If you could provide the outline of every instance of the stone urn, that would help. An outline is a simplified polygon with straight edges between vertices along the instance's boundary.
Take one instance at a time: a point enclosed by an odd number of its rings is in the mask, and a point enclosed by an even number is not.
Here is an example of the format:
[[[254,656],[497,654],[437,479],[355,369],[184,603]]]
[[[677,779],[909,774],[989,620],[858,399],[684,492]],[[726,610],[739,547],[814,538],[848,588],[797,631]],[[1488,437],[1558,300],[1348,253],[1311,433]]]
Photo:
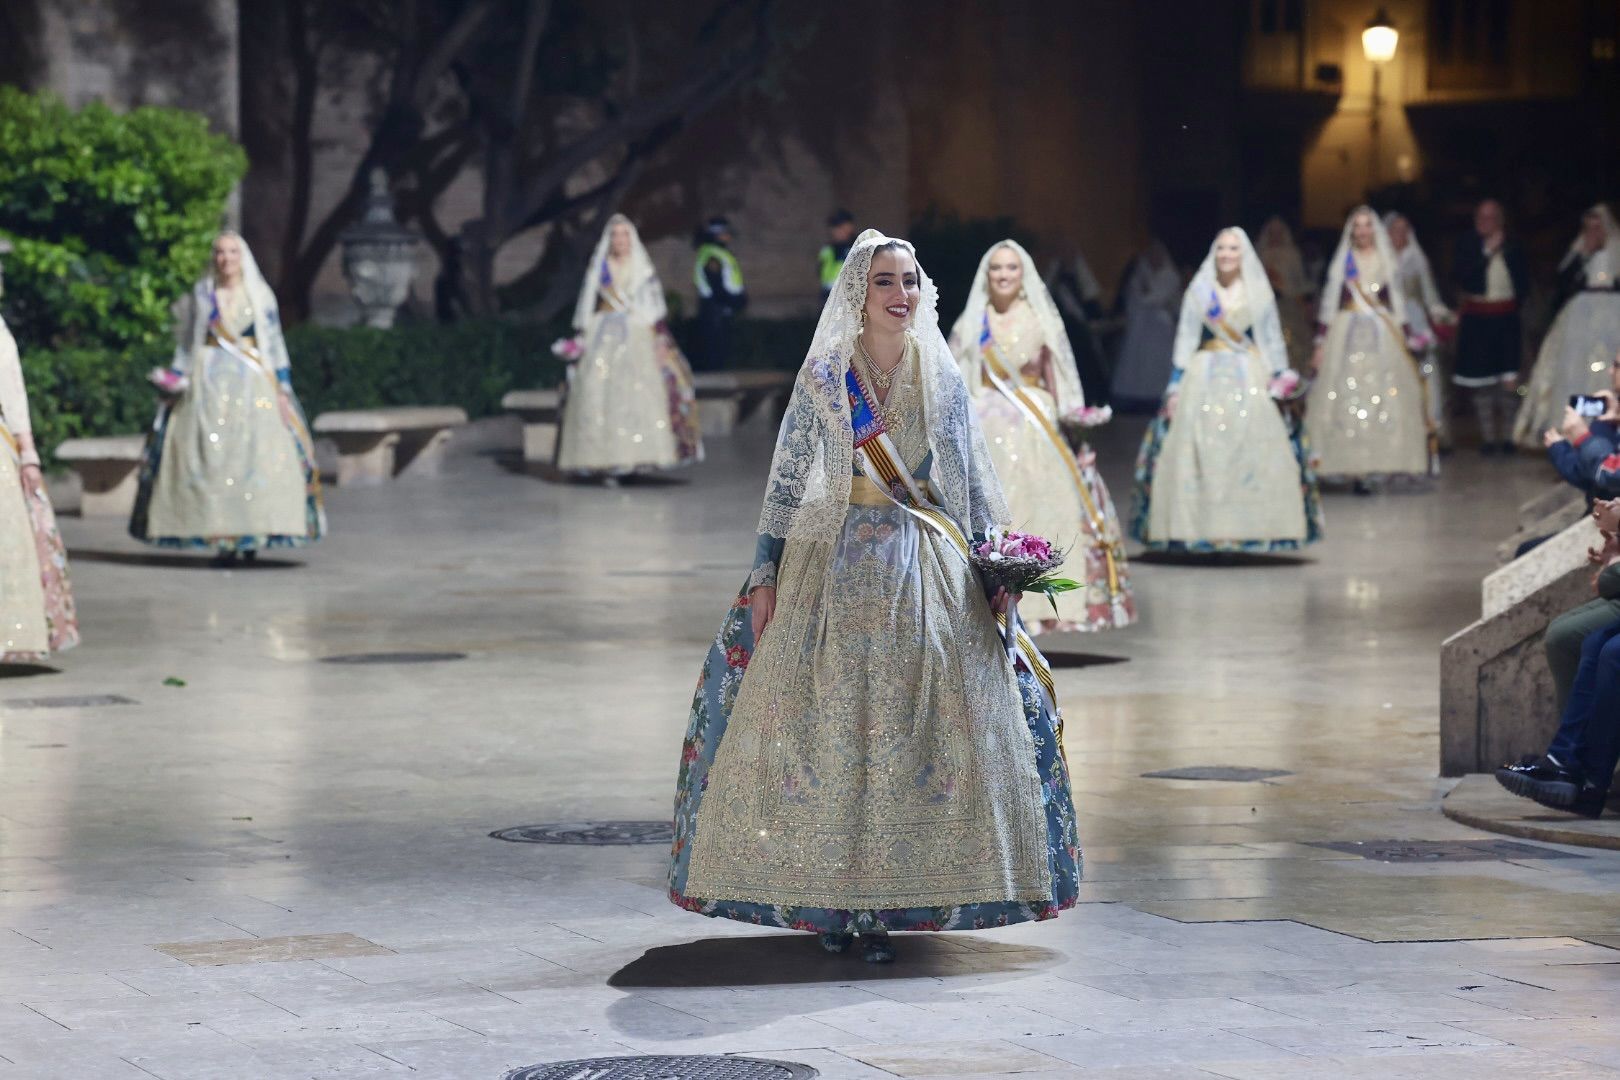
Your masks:
[[[370,190],[362,220],[341,232],[342,269],[362,316],[363,325],[381,328],[392,327],[399,308],[406,300],[417,271],[418,236],[397,222],[385,171],[379,168],[370,174]]]

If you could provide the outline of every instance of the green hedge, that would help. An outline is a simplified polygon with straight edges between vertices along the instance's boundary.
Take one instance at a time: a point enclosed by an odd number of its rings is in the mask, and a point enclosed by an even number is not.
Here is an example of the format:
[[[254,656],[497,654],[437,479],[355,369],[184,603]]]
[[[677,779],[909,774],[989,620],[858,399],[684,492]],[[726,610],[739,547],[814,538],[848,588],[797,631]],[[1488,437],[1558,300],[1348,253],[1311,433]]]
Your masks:
[[[13,332],[24,345],[124,350],[166,338],[172,301],[190,287],[205,266],[229,193],[246,170],[245,154],[228,138],[211,132],[204,116],[182,110],[147,106],[120,113],[96,103],[75,111],[48,93],[32,94],[0,86],[0,230],[15,246],[5,265],[6,293],[0,305]]]
[[[389,329],[300,326],[286,332],[294,386],[310,418],[331,410],[404,405],[460,405],[473,417],[498,414],[503,395],[511,389],[555,386],[563,379],[564,365],[551,352],[551,344],[568,330],[565,322],[523,323],[483,318],[447,325],[416,323]],[[96,349],[35,350],[22,341],[22,360],[31,402],[36,439],[47,461],[61,440],[77,437],[134,433],[148,429],[157,401],[146,377],[151,368],[169,364],[173,347],[163,341],[119,351]],[[743,318],[733,324],[733,367],[794,370],[801,364],[814,328],[814,319],[765,320]],[[695,322],[675,323],[673,332],[689,356],[698,335]]]

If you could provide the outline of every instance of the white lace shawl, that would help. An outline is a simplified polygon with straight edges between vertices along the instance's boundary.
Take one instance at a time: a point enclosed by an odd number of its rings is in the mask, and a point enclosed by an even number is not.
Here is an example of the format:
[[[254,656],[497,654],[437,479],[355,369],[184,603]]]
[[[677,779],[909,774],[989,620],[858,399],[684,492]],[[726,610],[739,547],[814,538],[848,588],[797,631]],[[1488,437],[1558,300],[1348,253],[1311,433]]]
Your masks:
[[[628,227],[631,240],[631,249],[626,269],[622,273],[625,280],[615,283],[615,292],[628,305],[628,313],[635,322],[651,326],[667,317],[667,306],[656,270],[634,224],[624,214],[614,214],[607,221],[585,272],[582,286],[576,305],[573,324],[578,331],[586,331],[597,311],[602,275],[607,268],[613,227],[621,223]]]
[[[290,366],[277,301],[246,241],[236,232],[227,230],[219,235],[235,237],[241,247],[241,280],[252,309],[256,351],[270,364],[273,373],[285,372]],[[216,282],[211,268],[176,308],[176,349],[172,365],[175,370],[185,373],[191,372],[193,356],[204,348],[215,301]]]
[[[1215,246],[1223,235],[1234,234],[1242,246],[1241,276],[1245,297],[1244,303],[1251,317],[1254,339],[1262,358],[1274,374],[1288,368],[1288,356],[1274,292],[1259,256],[1244,230],[1238,227],[1228,227],[1219,233],[1184,294],[1173,351],[1173,361],[1175,369],[1183,369],[1201,344],[1204,319],[1212,304],[1218,280],[1215,267]]]
[[[1397,322],[1405,322],[1407,317],[1405,290],[1402,284],[1398,259],[1391,243],[1383,220],[1370,207],[1363,205],[1351,211],[1347,218],[1341,234],[1341,239],[1328,266],[1326,284],[1320,300],[1318,321],[1323,325],[1329,325],[1339,310],[1345,278],[1346,260],[1352,250],[1352,232],[1355,219],[1360,214],[1368,215],[1373,225],[1375,236],[1375,247],[1381,262],[1384,280],[1380,283],[1389,295],[1390,311]]]
[[[980,338],[989,301],[989,265],[994,252],[1004,247],[1016,253],[1023,267],[1023,294],[1040,327],[1046,348],[1050,349],[1056,394],[1056,406],[1060,414],[1072,408],[1084,407],[1085,402],[1074,353],[1059,312],[1029,253],[1014,240],[1006,239],[991,246],[981,258],[963,311],[953,326],[949,341],[970,392],[977,393],[983,384]]]
[[[806,358],[799,372],[776,442],[757,532],[787,540],[835,541],[841,532],[848,508],[853,468],[853,436],[845,377],[850,365],[866,299],[868,274],[875,250],[896,243],[916,257],[911,244],[868,229],[856,239],[825,304]],[[917,348],[924,414],[933,461],[929,480],[936,502],[969,533],[982,534],[992,525],[1005,526],[1010,517],[962,378],[938,327],[938,289],[917,262],[922,296],[910,330]]]

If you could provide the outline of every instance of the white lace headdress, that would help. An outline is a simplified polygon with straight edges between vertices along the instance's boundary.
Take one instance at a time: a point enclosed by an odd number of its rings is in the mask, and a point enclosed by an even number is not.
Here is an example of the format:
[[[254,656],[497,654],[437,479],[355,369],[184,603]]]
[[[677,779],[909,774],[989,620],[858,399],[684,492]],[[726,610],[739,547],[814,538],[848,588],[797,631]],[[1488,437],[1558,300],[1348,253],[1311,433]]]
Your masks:
[[[957,357],[966,384],[975,394],[982,383],[982,355],[980,343],[989,304],[989,266],[995,251],[1005,248],[1017,255],[1023,269],[1022,290],[1042,332],[1044,342],[1051,352],[1058,410],[1060,414],[1072,408],[1083,407],[1085,403],[1074,353],[1059,312],[1029,253],[1014,240],[1006,239],[991,246],[981,257],[964,310],[955,323],[950,338],[950,344]]]
[[[1600,250],[1607,253],[1606,261],[1607,265],[1606,272],[1610,275],[1611,283],[1615,275],[1620,274],[1620,226],[1607,203],[1599,203],[1588,209],[1582,216],[1595,215],[1602,221],[1606,237],[1605,246]],[[1569,249],[1571,255],[1582,253],[1582,236],[1578,233]]]
[[[861,327],[871,261],[876,250],[894,245],[916,258],[912,244],[867,229],[856,239],[826,301],[779,431],[757,532],[778,538],[835,541],[841,532],[848,506],[853,469],[853,435],[845,379]],[[982,535],[990,525],[1006,526],[1009,514],[961,375],[938,327],[938,289],[917,262],[922,297],[909,331],[917,349],[923,406],[933,458],[929,482],[937,502],[967,531]]]
[[[661,286],[654,266],[634,224],[625,215],[616,213],[608,219],[585,271],[581,290],[576,305],[573,324],[576,329],[585,331],[597,308],[604,277],[610,274],[609,257],[613,228],[621,223],[628,228],[630,237],[630,252],[626,267],[621,273],[625,280],[613,282],[615,292],[630,305],[632,313],[638,321],[650,324],[661,320],[668,314]]]
[[[1222,237],[1230,234],[1238,239],[1242,250],[1240,274],[1244,290],[1244,302],[1251,316],[1255,342],[1264,360],[1274,373],[1288,367],[1288,358],[1274,291],[1257,252],[1244,230],[1235,226],[1220,230],[1184,294],[1173,351],[1173,361],[1176,368],[1184,368],[1201,343],[1204,318],[1216,301],[1218,279],[1215,264],[1215,248]]]
[[[1339,309],[1346,276],[1347,259],[1353,249],[1352,235],[1355,219],[1364,213],[1371,221],[1375,237],[1375,247],[1382,265],[1384,280],[1378,283],[1389,293],[1390,310],[1399,322],[1406,319],[1406,300],[1398,269],[1398,259],[1389,238],[1384,222],[1370,206],[1362,205],[1351,211],[1347,218],[1341,234],[1341,239],[1328,266],[1326,283],[1321,298],[1318,319],[1324,325],[1330,323]]]
[[[240,234],[231,230],[224,230],[218,236],[235,238],[241,250],[241,280],[253,312],[256,351],[269,362],[274,372],[288,369],[290,362],[284,339],[278,303],[248,244]],[[209,320],[216,300],[217,283],[211,262],[209,269],[193,288],[190,311],[180,325],[175,364],[179,369],[188,370],[191,355],[202,346],[207,336]]]

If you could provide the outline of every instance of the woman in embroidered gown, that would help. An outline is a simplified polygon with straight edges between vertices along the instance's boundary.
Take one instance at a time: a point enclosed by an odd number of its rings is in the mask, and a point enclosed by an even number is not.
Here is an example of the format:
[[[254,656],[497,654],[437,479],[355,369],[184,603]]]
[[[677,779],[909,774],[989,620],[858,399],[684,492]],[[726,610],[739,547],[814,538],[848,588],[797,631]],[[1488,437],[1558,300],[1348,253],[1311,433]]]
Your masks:
[[[734,603],[701,671],[679,772],[669,890],[674,903],[705,915],[820,932],[824,948],[841,953],[859,932],[868,961],[892,960],[888,931],[969,929],[1050,918],[1075,903],[1081,866],[1073,810],[1047,668],[1024,637],[1016,666],[1001,645],[996,612],[1011,601],[1003,592],[990,600],[966,558],[964,537],[1007,523],[1007,513],[966,389],[937,324],[937,293],[908,244],[868,230],[858,238],[829,296],[779,434],[762,510],[753,575]]]
[[[1137,464],[1137,495],[1132,534],[1151,549],[1208,552],[1272,552],[1296,550],[1321,538],[1321,504],[1307,450],[1293,420],[1284,416],[1272,399],[1272,380],[1290,369],[1277,306],[1266,272],[1243,230],[1233,227],[1221,231],[1184,296],[1174,350],[1174,367],[1161,411],[1146,432]]]
[[[1426,253],[1418,241],[1410,221],[1404,215],[1392,211],[1384,216],[1385,226],[1397,259],[1397,274],[1406,302],[1404,314],[1413,354],[1417,360],[1423,377],[1428,418],[1438,446],[1449,449],[1451,443],[1445,405],[1444,380],[1440,363],[1438,326],[1454,323],[1455,317],[1440,296]]]
[[[1124,310],[1125,326],[1111,383],[1110,398],[1117,409],[1150,409],[1169,376],[1175,328],[1176,307],[1182,288],[1181,277],[1169,252],[1163,243],[1155,239],[1128,267],[1118,298]]]
[[[1566,299],[1541,347],[1529,381],[1527,393],[1516,415],[1513,438],[1520,446],[1541,447],[1544,430],[1559,427],[1571,394],[1593,395],[1610,387],[1609,368],[1620,349],[1620,226],[1607,205],[1600,204],[1585,212],[1581,230],[1559,267],[1560,295]]]
[[[1032,634],[1055,630],[1099,630],[1124,627],[1134,620],[1135,612],[1119,522],[1088,445],[1076,455],[1058,428],[1059,417],[1085,404],[1074,353],[1053,300],[1025,248],[1009,239],[992,246],[981,259],[965,308],[949,339],[972,399],[1016,529],[1043,536],[1069,551],[1067,575],[1083,579],[1085,591],[1059,598],[1057,617],[1045,596],[1031,595],[1021,603],[1020,618]]]
[[[1258,254],[1276,298],[1283,336],[1291,366],[1302,371],[1308,367],[1313,337],[1310,306],[1311,282],[1305,272],[1302,255],[1286,223],[1279,217],[1273,216],[1264,224],[1259,235]]]
[[[45,487],[31,427],[29,406],[16,343],[4,321],[0,319],[0,664],[39,663],[51,654],[73,648],[80,640],[65,551]]]
[[[1328,279],[1322,296],[1312,368],[1317,373],[1307,398],[1306,431],[1321,480],[1353,480],[1359,492],[1367,490],[1366,481],[1392,477],[1429,475],[1433,456],[1422,376],[1407,347],[1403,325],[1407,302],[1398,275],[1398,263],[1381,220],[1365,205],[1351,212],[1328,270]]]
[[[319,477],[308,427],[291,385],[290,366],[276,301],[244,240],[235,232],[223,232],[214,243],[211,270],[181,303],[177,326],[177,347],[170,370],[154,372],[154,381],[165,394],[149,438],[129,533],[137,539],[163,547],[215,551],[222,565],[269,548],[298,546],[320,538],[326,530]]]
[[[573,322],[585,341],[584,353],[571,372],[556,461],[559,469],[575,476],[613,477],[665,469],[701,460],[703,451],[699,430],[692,372],[665,325],[667,311],[661,283],[633,224],[621,214],[609,218],[585,275]]]

